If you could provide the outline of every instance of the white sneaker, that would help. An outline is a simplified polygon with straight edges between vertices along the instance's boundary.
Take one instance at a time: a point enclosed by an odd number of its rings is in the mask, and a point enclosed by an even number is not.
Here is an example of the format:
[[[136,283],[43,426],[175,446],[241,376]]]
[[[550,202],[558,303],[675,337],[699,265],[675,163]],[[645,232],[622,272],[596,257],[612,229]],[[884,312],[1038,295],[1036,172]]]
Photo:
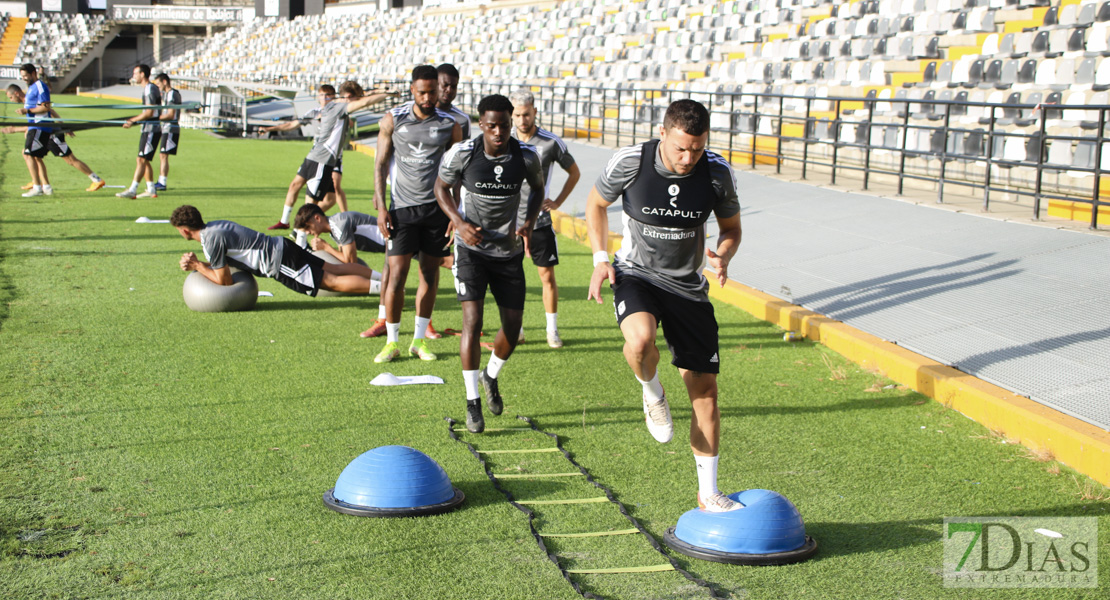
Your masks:
[[[132,199],[136,198],[136,191],[128,189],[121,192],[114,194],[118,197],[123,198]]]
[[[703,500],[699,491],[698,496],[698,504],[699,508],[708,512],[728,512],[744,508],[743,504],[737,502],[720,492],[716,492]]]
[[[132,197],[139,198],[158,198],[156,191],[150,190],[138,194]]]
[[[48,196],[53,195],[53,188],[50,186],[43,186],[43,194]]]
[[[20,195],[23,197],[35,197],[44,195],[44,192],[41,190],[36,190],[33,189]]]
[[[650,434],[660,443],[667,443],[673,438],[673,424],[668,404],[665,397],[656,402],[650,404],[645,400],[643,405],[646,424]]]
[[[555,331],[547,331],[547,342],[550,348],[557,349],[563,347],[563,343],[559,334],[557,330]]]

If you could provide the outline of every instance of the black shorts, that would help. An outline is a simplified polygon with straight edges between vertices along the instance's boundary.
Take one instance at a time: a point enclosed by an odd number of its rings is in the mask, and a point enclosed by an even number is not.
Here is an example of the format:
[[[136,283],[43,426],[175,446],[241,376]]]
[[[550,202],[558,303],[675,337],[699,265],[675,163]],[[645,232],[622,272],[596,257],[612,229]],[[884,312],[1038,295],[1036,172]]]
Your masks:
[[[283,238],[283,248],[281,264],[279,268],[279,272],[275,279],[293,291],[315,297],[322,283],[324,271],[324,260],[312,254],[287,238]]]
[[[553,267],[559,264],[559,255],[558,250],[557,237],[552,227],[545,227],[533,230],[530,241],[530,250],[533,264],[538,267]]]
[[[337,174],[342,175],[342,159],[340,159],[333,168],[333,173]]]
[[[65,139],[64,133],[57,132],[50,135],[48,141],[48,149],[55,157],[63,158],[72,154],[72,151]]]
[[[51,133],[49,130],[35,129],[28,129],[25,136],[25,145],[23,154],[39,158],[44,158],[49,150],[49,138]]]
[[[138,157],[148,160],[151,160],[156,152],[161,138],[161,131],[156,129],[152,131],[142,131],[140,137]]]
[[[719,373],[718,327],[712,303],[692,300],[676,295],[640,278],[618,275],[617,281],[613,286],[615,314],[619,325],[629,315],[640,312],[651,313],[663,329],[663,333],[672,356],[672,364],[678,368],[707,373]]]
[[[161,141],[160,154],[176,155],[178,149],[180,137],[180,130],[169,132],[162,132]]]
[[[498,306],[504,308],[514,310],[523,310],[526,290],[523,266],[523,253],[507,258],[495,258],[480,254],[460,245],[456,245],[452,270],[459,302],[472,301],[484,302],[487,285]]]
[[[387,256],[413,255],[419,253],[435,257],[444,257],[451,254],[451,238],[446,236],[450,221],[437,204],[433,202],[412,207],[397,208],[389,211],[391,223],[390,237],[387,243]]]
[[[297,174],[306,180],[306,195],[316,202],[321,202],[326,195],[335,191],[332,177],[332,173],[335,167],[315,162],[306,158],[299,169]]]
[[[368,237],[355,234],[355,244],[357,251],[362,252],[381,253],[385,253],[385,247],[377,241]]]

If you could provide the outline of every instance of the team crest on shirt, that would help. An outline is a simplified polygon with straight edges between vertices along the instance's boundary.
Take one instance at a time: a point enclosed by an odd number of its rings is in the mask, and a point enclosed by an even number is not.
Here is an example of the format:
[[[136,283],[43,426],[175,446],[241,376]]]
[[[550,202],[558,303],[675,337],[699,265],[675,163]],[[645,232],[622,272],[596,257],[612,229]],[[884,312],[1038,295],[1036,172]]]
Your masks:
[[[501,181],[501,179],[504,169],[501,165],[498,165],[494,167],[495,179],[499,184]]]
[[[671,197],[668,203],[673,207],[677,208],[676,202],[678,196],[680,192],[680,187],[676,184],[671,184],[668,189],[668,193]]]

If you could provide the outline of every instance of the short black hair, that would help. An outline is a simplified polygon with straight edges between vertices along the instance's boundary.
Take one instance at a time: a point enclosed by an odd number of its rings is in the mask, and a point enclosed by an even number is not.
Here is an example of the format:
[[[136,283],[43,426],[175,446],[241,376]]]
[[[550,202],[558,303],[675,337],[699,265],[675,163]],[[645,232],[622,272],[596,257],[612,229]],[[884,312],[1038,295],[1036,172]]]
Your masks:
[[[663,122],[664,129],[677,128],[692,136],[699,136],[709,131],[710,121],[709,114],[705,106],[698,102],[690,99],[682,99],[671,103],[665,114]]]
[[[307,225],[308,221],[317,215],[326,218],[324,211],[318,205],[305,203],[298,211],[295,216],[293,225],[294,229],[299,230],[304,229]]]
[[[190,205],[182,205],[175,209],[171,215],[170,220],[171,225],[175,227],[184,227],[191,230],[200,230],[204,228],[205,224],[201,215],[198,209]]]
[[[326,94],[335,96],[336,91],[333,85],[327,84],[323,84],[319,86],[318,90],[323,92]]]
[[[7,92],[13,93],[17,93],[22,94],[23,92],[22,88],[18,85],[13,83],[7,87]]]
[[[436,69],[439,74],[445,74],[456,79],[460,77],[459,71],[457,69],[453,64],[447,63],[439,65]]]
[[[419,80],[433,80],[438,82],[438,73],[435,67],[431,65],[419,65],[412,70],[412,82],[415,82]]]
[[[164,81],[167,85],[171,83],[171,79],[169,75],[165,73],[160,73],[153,78],[157,81]]]
[[[20,71],[24,72],[37,74],[37,70],[34,64],[30,63],[26,63],[21,66]]]
[[[507,97],[499,94],[494,94],[482,98],[478,105],[477,111],[479,116],[491,111],[496,112],[507,112],[511,114],[514,109],[513,105]]]
[[[149,79],[151,71],[150,66],[145,64],[139,64],[134,68],[138,68],[142,72],[145,77]]]

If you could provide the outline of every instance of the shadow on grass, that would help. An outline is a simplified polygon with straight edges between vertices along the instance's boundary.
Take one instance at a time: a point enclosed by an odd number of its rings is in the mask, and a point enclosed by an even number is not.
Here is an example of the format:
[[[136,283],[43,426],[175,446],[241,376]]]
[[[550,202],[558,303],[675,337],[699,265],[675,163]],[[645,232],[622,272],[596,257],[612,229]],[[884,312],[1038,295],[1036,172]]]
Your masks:
[[[343,308],[353,308],[376,309],[378,305],[377,297],[361,296],[353,296],[345,298],[329,298],[317,300],[306,296],[301,300],[276,300],[262,299],[256,304],[255,311],[302,310],[317,310]]]

